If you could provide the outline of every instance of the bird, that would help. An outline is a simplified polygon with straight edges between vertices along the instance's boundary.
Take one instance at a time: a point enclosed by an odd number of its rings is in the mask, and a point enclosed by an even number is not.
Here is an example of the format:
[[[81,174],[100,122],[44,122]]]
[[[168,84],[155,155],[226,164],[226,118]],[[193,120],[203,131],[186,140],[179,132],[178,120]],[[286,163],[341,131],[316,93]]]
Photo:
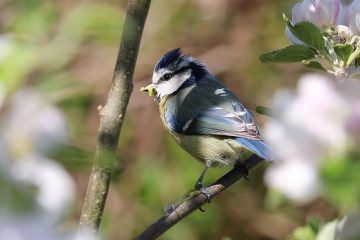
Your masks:
[[[203,181],[205,174],[210,167],[223,167],[233,164],[240,163],[236,166],[246,167],[241,164],[241,160],[254,153],[263,159],[272,162],[274,159],[271,148],[264,141],[250,111],[246,109],[234,93],[210,73],[205,64],[189,55],[183,55],[179,47],[166,53],[159,59],[154,68],[151,83],[141,88],[141,91],[148,92],[149,96],[153,95],[158,105],[162,123],[179,145],[192,156],[205,164],[204,168],[194,187],[197,190],[203,189]]]

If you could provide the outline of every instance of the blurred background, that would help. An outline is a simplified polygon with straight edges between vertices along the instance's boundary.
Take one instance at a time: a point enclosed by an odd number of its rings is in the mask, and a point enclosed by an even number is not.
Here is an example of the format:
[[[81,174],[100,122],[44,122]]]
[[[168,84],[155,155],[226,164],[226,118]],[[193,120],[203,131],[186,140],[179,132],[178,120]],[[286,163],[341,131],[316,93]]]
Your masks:
[[[191,0],[152,0],[142,40],[134,77],[134,87],[120,139],[118,155],[101,227],[101,234],[104,239],[130,239],[162,215],[164,207],[179,200],[194,184],[203,166],[175,144],[161,124],[156,103],[138,89],[150,82],[154,64],[168,50],[181,46],[184,53],[190,54],[206,64],[209,70],[237,94],[246,107],[254,111],[257,105],[267,105],[271,96],[280,88],[295,88],[297,78],[307,69],[295,64],[261,64],[258,57],[261,53],[286,46],[288,42],[284,34],[283,11],[291,16],[291,6],[297,1],[281,0],[225,0],[221,1]],[[45,114],[37,124],[41,126],[48,126],[45,138],[29,138],[29,143],[3,146],[2,155],[9,151],[8,158],[17,161],[29,152],[27,145],[37,145],[42,156],[51,159],[70,175],[74,185],[64,189],[75,192],[74,202],[67,207],[65,216],[61,217],[61,230],[76,225],[80,215],[94,154],[99,123],[98,106],[104,104],[111,82],[125,15],[127,1],[119,0],[48,1],[44,0],[1,0],[0,5],[0,89],[2,142],[11,137],[13,133],[3,134],[15,122],[23,127],[36,118],[39,112],[35,108],[26,115],[16,114],[36,98],[37,104],[50,106],[56,113],[56,119]],[[325,198],[303,205],[291,205],[285,200],[274,208],[273,197],[263,184],[263,174],[267,164],[263,164],[250,173],[250,181],[240,181],[205,206],[206,212],[197,211],[164,234],[160,239],[265,239],[285,239],[292,231],[315,215],[329,221],[337,215],[337,210]],[[210,169],[204,182],[209,183],[226,173],[228,169]],[[267,121],[266,117],[254,114],[260,128]],[[53,139],[57,147],[46,147]],[[16,208],[25,204],[15,202],[11,207]],[[55,184],[50,194],[58,191]],[[31,124],[29,132],[37,132]],[[7,202],[12,202],[11,195],[7,197]],[[4,172],[7,164],[2,164]],[[3,189],[3,194],[11,194]]]

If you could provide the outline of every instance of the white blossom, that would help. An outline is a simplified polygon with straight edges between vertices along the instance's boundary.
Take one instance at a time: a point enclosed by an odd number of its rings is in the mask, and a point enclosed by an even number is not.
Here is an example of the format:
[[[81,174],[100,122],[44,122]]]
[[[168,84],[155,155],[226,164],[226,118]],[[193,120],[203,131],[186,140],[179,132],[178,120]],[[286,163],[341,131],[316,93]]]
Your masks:
[[[306,21],[310,21],[321,29],[324,29],[330,26],[334,26],[337,21],[340,12],[341,6],[341,0],[305,0],[300,3],[295,4],[292,10],[292,24],[296,24],[297,22]]]
[[[1,127],[0,132],[0,184],[7,187],[1,189],[0,202],[0,239],[29,240],[45,240],[49,239],[62,240],[74,239],[76,234],[74,229],[59,231],[59,223],[67,214],[73,203],[75,191],[75,187],[72,178],[60,164],[46,156],[47,151],[66,140],[66,130],[65,121],[59,109],[52,105],[37,92],[31,89],[25,89],[14,95],[5,114],[0,120]],[[92,234],[81,234],[76,236],[79,239],[85,240],[96,239]]]
[[[320,195],[322,185],[319,170],[326,159],[330,157],[342,156],[347,150],[350,142],[354,139],[351,135],[349,129],[353,132],[359,132],[360,120],[360,110],[356,111],[356,103],[360,103],[359,91],[356,84],[352,84],[351,80],[340,82],[335,82],[321,75],[315,74],[304,75],[298,82],[297,92],[280,91],[275,95],[272,106],[275,118],[268,123],[264,130],[264,136],[276,153],[278,161],[269,167],[265,176],[265,181],[267,185],[280,191],[290,199],[297,202],[307,202]]]
[[[316,166],[314,166],[312,162],[307,161],[303,159],[292,159],[292,161],[287,161],[280,164],[276,164],[267,170],[265,176],[265,181],[268,185],[277,190],[281,192],[290,199],[296,202],[306,202],[311,200],[319,195],[320,189],[320,180],[318,175]]]
[[[10,105],[10,110],[3,126],[3,136],[11,146],[9,147],[19,147],[23,150],[23,146],[16,146],[20,144],[18,143],[27,145],[30,149],[26,150],[45,153],[53,148],[53,147],[65,142],[67,131],[66,132],[65,120],[61,112],[55,107],[51,105],[37,93],[33,90],[29,89],[24,89],[15,94]]]
[[[320,30],[325,31],[328,27],[333,27],[339,24],[345,24],[347,17],[347,7],[343,6],[342,5],[340,0],[303,0],[303,1],[294,5],[292,9],[292,18],[291,23],[294,25],[299,22],[307,21],[311,22],[317,26]],[[285,34],[288,38],[293,44],[302,44],[302,42],[293,35],[287,27],[285,29]]]
[[[52,222],[61,219],[67,212],[69,207],[73,203],[73,199],[75,191],[73,181],[67,172],[57,163],[40,155],[33,155],[21,160],[22,161],[15,161],[11,168],[11,176],[15,179],[34,186],[37,190],[36,201],[43,211],[52,216]]]

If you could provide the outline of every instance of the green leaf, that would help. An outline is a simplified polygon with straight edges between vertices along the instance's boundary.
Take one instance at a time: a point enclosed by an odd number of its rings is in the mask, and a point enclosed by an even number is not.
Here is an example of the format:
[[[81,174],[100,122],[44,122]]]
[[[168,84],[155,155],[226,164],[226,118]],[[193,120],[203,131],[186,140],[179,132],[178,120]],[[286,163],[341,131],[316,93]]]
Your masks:
[[[304,60],[308,60],[314,58],[316,54],[312,49],[304,45],[290,45],[288,47],[270,52],[262,54],[260,57],[260,61],[264,63],[269,62],[299,62]]]
[[[334,50],[338,57],[344,61],[346,64],[348,60],[353,51],[353,49],[352,45],[348,44],[338,44],[333,46]]]
[[[349,57],[346,64],[348,66],[355,60],[359,57],[360,53],[360,49],[356,49]]]
[[[272,109],[268,107],[264,106],[257,106],[255,110],[257,113],[271,117],[273,117],[274,114],[273,113]]]
[[[307,45],[321,52],[324,50],[325,44],[324,38],[321,32],[313,23],[309,22],[300,22],[296,24],[293,26],[290,21],[286,16],[287,15],[283,14],[284,21],[285,21],[289,29],[296,37]]]
[[[313,216],[309,218],[307,222],[307,226],[309,226],[312,230],[313,232],[317,234],[320,230],[322,226],[323,222],[324,221],[320,218],[315,216]]]
[[[326,70],[319,62],[313,61],[304,60],[303,59],[302,64],[305,66],[309,68],[315,69],[323,71],[327,71]]]

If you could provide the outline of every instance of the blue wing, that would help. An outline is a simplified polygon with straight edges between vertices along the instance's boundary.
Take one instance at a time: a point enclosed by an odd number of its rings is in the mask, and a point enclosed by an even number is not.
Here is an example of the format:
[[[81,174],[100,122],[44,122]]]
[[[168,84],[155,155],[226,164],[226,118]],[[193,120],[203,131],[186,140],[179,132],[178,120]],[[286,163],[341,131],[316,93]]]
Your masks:
[[[253,139],[261,139],[258,129],[251,114],[240,102],[232,92],[217,81],[211,80],[197,82],[197,85],[182,89],[176,94],[172,96],[166,101],[164,109],[164,118],[167,125],[171,131],[184,134],[205,135],[217,135],[235,137],[247,137]]]
[[[193,120],[186,125],[183,126],[182,131],[185,134],[217,135],[233,137],[245,137],[253,139],[261,139],[259,133],[258,129],[252,119],[251,115],[245,108],[241,111],[235,112],[230,112],[220,107],[211,107],[198,114]]]
[[[270,152],[270,148],[263,142],[257,127],[250,112],[243,106],[232,92],[223,86],[216,82],[206,82],[206,84],[200,87],[194,87],[182,90],[177,94],[169,99],[165,107],[164,116],[165,122],[170,130],[177,133],[191,135],[204,135],[225,136],[233,138],[241,145],[265,159],[271,160]],[[222,94],[213,94],[220,89]]]

